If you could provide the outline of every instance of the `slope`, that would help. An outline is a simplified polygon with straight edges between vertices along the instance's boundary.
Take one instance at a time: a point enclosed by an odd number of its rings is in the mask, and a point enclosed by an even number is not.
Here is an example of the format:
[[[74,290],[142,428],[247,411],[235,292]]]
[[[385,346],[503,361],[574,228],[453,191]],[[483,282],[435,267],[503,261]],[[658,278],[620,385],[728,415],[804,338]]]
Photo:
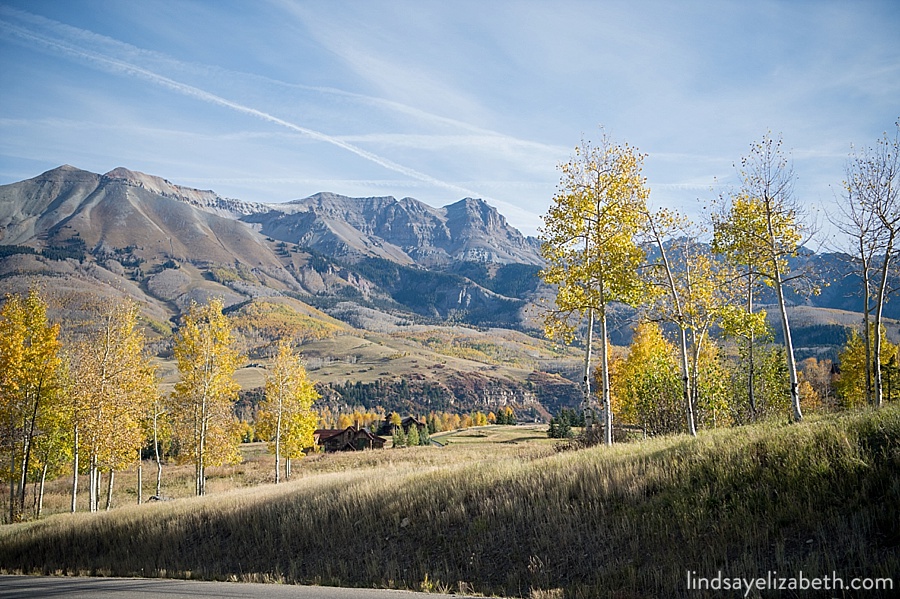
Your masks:
[[[775,572],[782,577],[842,577],[846,596],[855,577],[892,578],[900,569],[900,529],[896,516],[900,408],[892,406],[879,410],[831,416],[790,426],[759,425],[704,433],[698,438],[668,437],[633,445],[556,453],[544,444],[451,444],[444,449],[422,448],[302,460],[296,482],[159,505],[129,506],[109,513],[67,515],[0,528],[0,560],[6,572],[178,577],[405,588],[462,586],[479,593],[526,597],[539,590],[561,589],[566,596],[666,597],[715,596],[688,588],[685,575],[753,579]],[[894,586],[866,592],[866,597],[895,597]]]

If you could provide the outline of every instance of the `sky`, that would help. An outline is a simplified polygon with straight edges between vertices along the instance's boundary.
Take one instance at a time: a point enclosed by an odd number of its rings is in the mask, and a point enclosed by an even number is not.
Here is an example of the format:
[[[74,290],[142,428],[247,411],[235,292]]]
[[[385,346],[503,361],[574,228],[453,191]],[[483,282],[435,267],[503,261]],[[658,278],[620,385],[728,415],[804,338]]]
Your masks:
[[[892,132],[900,114],[900,1],[718,1],[288,0],[0,0],[0,184],[19,182],[66,163],[99,174],[120,166],[248,202],[283,202],[325,191],[356,197],[380,196],[413,197],[438,208],[468,196],[484,198],[525,234],[535,235],[559,185],[559,166],[582,140],[598,141],[602,133],[647,155],[644,165],[653,205],[674,208],[701,222],[706,204],[740,184],[735,166],[767,132],[782,137],[796,174],[795,195],[815,219],[832,214],[851,147],[873,146],[885,131]]]

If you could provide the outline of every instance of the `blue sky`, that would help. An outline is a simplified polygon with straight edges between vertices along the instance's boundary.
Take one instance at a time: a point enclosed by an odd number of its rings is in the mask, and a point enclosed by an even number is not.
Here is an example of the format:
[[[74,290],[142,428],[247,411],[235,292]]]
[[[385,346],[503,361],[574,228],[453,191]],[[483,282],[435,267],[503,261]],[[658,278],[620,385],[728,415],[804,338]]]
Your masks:
[[[598,139],[600,124],[614,141],[627,142],[648,155],[645,165],[653,202],[700,217],[702,204],[736,183],[735,163],[769,130],[782,135],[793,159],[798,199],[819,213],[830,211],[851,145],[871,146],[900,116],[900,1],[751,2],[406,0],[306,1],[0,0],[0,184],[23,180],[65,163],[101,174],[119,166],[165,177],[173,182],[251,201],[282,202],[326,190],[353,196],[411,196],[438,207],[468,196],[486,198],[523,232],[534,235],[559,183],[558,166],[582,139]]]

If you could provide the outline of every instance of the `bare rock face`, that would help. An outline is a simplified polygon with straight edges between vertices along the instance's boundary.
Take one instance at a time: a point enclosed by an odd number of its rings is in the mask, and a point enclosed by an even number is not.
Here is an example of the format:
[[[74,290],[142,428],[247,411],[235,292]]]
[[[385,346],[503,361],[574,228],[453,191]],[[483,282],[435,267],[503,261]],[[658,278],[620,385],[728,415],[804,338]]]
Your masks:
[[[467,261],[502,264],[517,263],[537,265],[542,264],[536,240],[524,236],[508,224],[503,216],[483,200],[468,198],[442,208],[434,208],[412,198],[397,199],[389,197],[352,198],[326,193],[321,193],[302,200],[296,200],[284,205],[271,205],[272,212],[247,215],[242,220],[260,225],[263,233],[282,240],[347,258],[378,257],[402,264],[414,264],[425,267],[441,266],[458,261]]]

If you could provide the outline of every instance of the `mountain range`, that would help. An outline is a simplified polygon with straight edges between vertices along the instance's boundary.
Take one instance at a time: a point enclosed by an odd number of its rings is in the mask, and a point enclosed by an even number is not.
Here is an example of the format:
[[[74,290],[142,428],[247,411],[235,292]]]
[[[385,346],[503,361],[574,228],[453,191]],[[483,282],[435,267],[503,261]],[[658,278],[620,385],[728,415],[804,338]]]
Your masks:
[[[276,321],[299,340],[310,364],[322,364],[319,374],[335,388],[352,383],[390,386],[398,377],[411,383],[420,397],[438,397],[432,408],[528,404],[536,416],[578,401],[577,354],[541,339],[535,303],[551,294],[536,276],[542,262],[537,240],[517,232],[496,209],[480,199],[466,198],[438,209],[412,198],[351,198],[326,192],[285,203],[262,204],[224,198],[212,191],[179,186],[159,177],[119,168],[100,175],[65,165],[18,183],[0,186],[0,292],[21,292],[37,282],[53,293],[58,316],[74,318],[98,297],[127,296],[139,302],[151,337],[158,339],[158,354],[164,359],[179,318],[190,302],[220,296],[243,328],[245,351],[249,357],[265,355],[267,341],[259,323]],[[794,296],[801,348],[804,328],[826,339],[808,344],[811,356],[843,341],[844,328],[858,321],[859,293],[845,256],[810,253],[800,257],[832,281],[822,294],[811,299]],[[630,311],[618,308],[612,313],[613,342],[625,343],[630,335]],[[347,359],[350,338],[382,349],[353,350],[356,362]],[[351,367],[360,361],[372,361],[369,370]]]
[[[528,309],[541,292],[535,275],[541,262],[538,242],[514,229],[496,209],[479,199],[467,198],[438,209],[411,198],[351,198],[325,193],[282,204],[249,203],[174,184],[162,178],[119,168],[101,175],[65,165],[19,183],[0,186],[0,292],[22,292],[37,283],[51,296],[56,318],[78,321],[100,297],[129,297],[138,302],[155,351],[165,363],[171,351],[171,334],[189,303],[220,296],[235,319],[248,358],[264,358],[272,337],[285,331],[299,340],[316,377],[332,385],[385,383],[399,377],[410,382],[418,394],[437,398],[431,408],[488,408],[504,401],[531,405],[538,415],[547,413],[538,397],[555,388],[548,402],[576,402],[577,386],[558,375],[569,367],[566,352],[535,336]],[[261,372],[247,368],[245,386],[261,383]]]

